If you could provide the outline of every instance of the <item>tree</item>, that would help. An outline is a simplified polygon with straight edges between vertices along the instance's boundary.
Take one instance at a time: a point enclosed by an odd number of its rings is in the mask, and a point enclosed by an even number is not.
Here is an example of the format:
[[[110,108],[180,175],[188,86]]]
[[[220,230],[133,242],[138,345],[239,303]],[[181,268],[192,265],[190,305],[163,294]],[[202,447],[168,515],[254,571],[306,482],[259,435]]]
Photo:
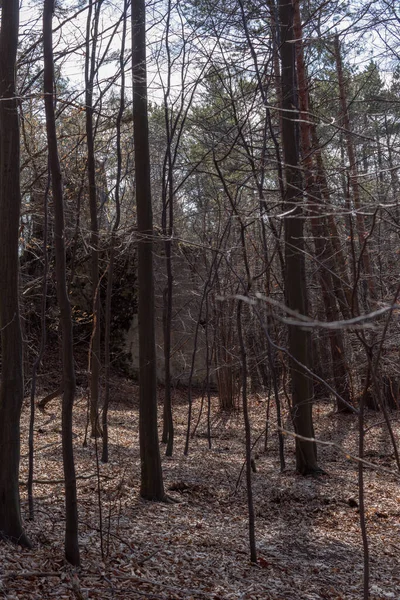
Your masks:
[[[309,112],[309,94],[306,69],[303,48],[303,39],[299,0],[295,0],[293,4],[294,10],[294,34],[296,41],[296,59],[300,122],[299,133],[302,161],[305,174],[303,183],[309,211],[312,216],[311,221],[311,229],[314,239],[315,253],[321,263],[318,273],[327,321],[339,321],[339,314],[334,293],[334,283],[330,267],[331,251],[326,220],[322,214],[323,204],[320,188],[316,184],[314,169],[312,147],[312,133],[311,116]],[[329,330],[332,366],[336,390],[338,394],[337,405],[339,411],[350,411],[351,396],[346,365],[345,347],[342,332],[338,330]]]
[[[303,192],[299,156],[299,143],[296,124],[299,118],[297,109],[296,90],[295,48],[293,30],[293,20],[294,12],[292,2],[287,0],[279,0],[279,14],[281,38],[282,123],[282,140],[285,162],[286,185],[284,198],[285,212],[291,213],[285,219],[285,290],[287,307],[307,316],[307,296],[302,206]],[[310,350],[310,332],[294,324],[289,324],[288,329],[289,336],[288,347],[290,362],[292,393],[292,414],[295,431],[298,435],[309,439],[314,437],[312,414],[312,388]],[[302,474],[314,473],[318,471],[315,442],[296,438],[296,458],[297,470]]]
[[[87,141],[87,160],[89,191],[89,201],[91,232],[90,242],[91,246],[91,273],[92,293],[93,327],[89,351],[90,363],[89,373],[90,381],[90,411],[91,437],[97,437],[101,435],[101,431],[98,414],[101,357],[100,356],[101,347],[100,330],[100,297],[99,274],[99,230],[97,208],[97,194],[95,160],[93,117],[93,93],[99,20],[102,0],[95,1],[95,9],[92,23],[93,1],[91,0],[89,4],[86,35],[85,88],[86,137]],[[92,42],[90,45],[90,36],[93,27]]]
[[[117,237],[117,232],[121,218],[121,192],[122,166],[121,133],[121,129],[125,106],[125,72],[124,68],[125,52],[125,45],[127,18],[128,0],[124,0],[123,13],[123,25],[121,47],[119,59],[121,76],[120,102],[116,120],[116,139],[117,161],[117,168],[115,188],[115,219],[112,227],[110,245],[106,298],[105,325],[104,353],[105,357],[105,390],[102,417],[103,440],[102,455],[101,462],[108,463],[108,412],[110,397],[110,383],[111,361],[110,347],[111,339],[111,311],[114,271]]]
[[[361,258],[371,300],[375,300],[377,295],[375,282],[372,269],[369,250],[366,244],[366,236],[369,237],[365,227],[365,220],[361,210],[361,206],[360,187],[358,177],[357,161],[352,136],[352,130],[349,115],[346,90],[344,78],[339,36],[336,35],[334,41],[334,48],[339,88],[341,112],[341,122],[344,128],[347,152],[349,163],[349,181],[352,189],[354,209],[356,210],[356,224],[359,244],[361,248]]]
[[[0,317],[2,372],[0,398],[0,536],[29,547],[30,543],[23,530],[20,509],[19,484],[20,436],[19,424],[23,398],[23,381],[22,340],[19,309],[19,234],[21,201],[20,186],[20,150],[18,109],[15,78],[19,20],[19,0],[3,0],[2,5],[0,39],[0,247]]]
[[[154,314],[153,245],[153,226],[150,173],[149,132],[147,98],[146,42],[145,17],[145,0],[138,0],[132,4],[132,59],[134,144],[138,245],[138,310],[139,332],[139,397],[140,407],[139,426],[141,469],[141,496],[150,500],[161,500],[165,499],[157,426],[157,392]]]
[[[65,487],[66,526],[65,533],[65,556],[70,563],[76,566],[80,565],[80,558],[78,540],[78,522],[76,480],[73,451],[72,414],[76,385],[73,350],[73,332],[71,310],[68,294],[66,275],[65,236],[64,209],[61,169],[59,160],[54,103],[54,68],[52,34],[52,17],[54,10],[54,0],[45,0],[43,15],[44,80],[44,88],[47,138],[49,161],[49,167],[51,175],[54,211],[54,235],[56,266],[57,295],[60,312],[60,323],[62,343],[63,386],[62,415],[62,447]]]

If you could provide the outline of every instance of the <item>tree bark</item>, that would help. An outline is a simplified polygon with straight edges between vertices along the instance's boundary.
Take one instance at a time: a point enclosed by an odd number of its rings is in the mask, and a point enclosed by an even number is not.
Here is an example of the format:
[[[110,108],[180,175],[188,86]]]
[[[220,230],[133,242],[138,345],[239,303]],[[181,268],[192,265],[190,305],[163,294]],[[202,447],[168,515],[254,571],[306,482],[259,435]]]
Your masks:
[[[334,215],[330,213],[327,216],[328,224],[330,253],[331,257],[330,262],[331,271],[333,275],[333,290],[338,302],[339,308],[344,320],[350,319],[352,315],[353,293],[353,289],[350,283],[345,255]],[[315,124],[312,124],[311,131],[313,146],[313,152],[315,157],[317,170],[316,177],[316,181],[322,201],[328,206],[332,206],[332,202],[331,198],[320,145]],[[357,303],[357,295],[353,300]]]
[[[243,303],[240,299],[237,306],[237,323],[241,362],[242,396],[244,425],[245,431],[246,478],[247,501],[249,519],[248,523],[249,531],[249,539],[250,559],[252,563],[257,563],[257,555],[255,535],[255,515],[253,499],[252,479],[251,428],[248,405],[247,386],[248,374],[247,361],[248,363],[246,348],[243,335],[242,312],[242,307]]]
[[[105,326],[104,353],[105,357],[105,387],[104,402],[102,416],[103,442],[101,459],[103,463],[107,463],[109,454],[108,433],[108,411],[110,399],[110,385],[111,363],[110,342],[111,344],[111,310],[115,254],[115,248],[117,240],[117,232],[120,222],[121,208],[120,190],[122,175],[121,126],[125,108],[125,72],[124,68],[125,54],[125,43],[128,5],[128,0],[124,0],[124,13],[121,46],[119,61],[121,72],[121,80],[120,103],[116,123],[117,171],[115,190],[115,208],[116,212],[115,219],[112,229],[111,236],[106,297]]]
[[[133,88],[133,109],[135,172],[138,239],[138,281],[139,359],[139,401],[140,405],[139,428],[141,467],[141,496],[150,500],[165,500],[159,445],[157,422],[156,350],[155,346],[153,258],[153,224],[151,194],[148,116],[147,99],[145,7],[145,0],[138,0],[132,4],[132,66]]]
[[[282,124],[282,142],[285,160],[286,187],[284,196],[285,210],[291,213],[285,217],[285,250],[286,268],[285,287],[287,306],[303,315],[307,315],[307,296],[304,248],[302,202],[303,198],[302,181],[299,160],[299,143],[296,128],[299,119],[296,94],[295,47],[293,33],[293,6],[291,0],[279,0],[279,14],[281,38]],[[292,388],[292,413],[295,432],[307,438],[314,438],[314,432],[312,414],[312,400],[313,396],[312,381],[305,369],[310,369],[310,333],[297,326],[289,325],[288,329],[291,378]],[[316,446],[314,442],[296,439],[296,461],[297,469],[302,475],[318,472]]]
[[[172,239],[174,223],[174,186],[172,151],[172,135],[170,119],[171,119],[168,103],[170,93],[172,68],[169,43],[171,12],[171,0],[169,0],[166,27],[166,38],[165,43],[167,52],[168,70],[167,86],[164,92],[164,114],[167,142],[167,146],[163,164],[162,195],[162,230],[164,238],[164,246],[167,281],[163,293],[163,325],[164,347],[164,367],[165,371],[164,384],[163,430],[162,441],[167,444],[166,451],[166,456],[172,456],[174,436],[174,427],[172,409],[171,382],[171,348],[172,326],[173,289],[172,250]]]
[[[35,405],[36,385],[38,372],[41,365],[46,344],[47,332],[46,312],[47,306],[47,289],[48,267],[48,200],[50,184],[50,174],[48,174],[48,178],[44,195],[44,203],[43,210],[44,214],[43,231],[43,277],[41,307],[41,332],[38,352],[32,367],[32,377],[30,397],[30,416],[28,440],[29,455],[28,462],[28,470],[27,489],[29,513],[29,519],[34,521],[34,506],[33,487],[34,465],[34,431],[36,407]]]
[[[73,350],[73,328],[71,312],[67,288],[66,272],[64,206],[61,170],[59,161],[54,104],[54,69],[52,31],[52,17],[54,10],[54,0],[45,0],[43,18],[44,78],[44,88],[47,138],[50,171],[51,175],[54,212],[54,232],[57,290],[57,295],[60,312],[60,323],[62,343],[63,383],[62,416],[62,447],[65,487],[66,527],[65,534],[65,556],[67,561],[76,566],[80,565],[80,558],[78,540],[78,520],[76,482],[73,449],[72,422],[72,414],[76,385]]]
[[[85,98],[87,152],[87,163],[89,186],[89,202],[91,229],[90,243],[91,247],[91,272],[92,294],[93,326],[89,353],[90,403],[90,413],[91,437],[101,437],[101,430],[99,420],[98,409],[100,386],[101,349],[100,342],[100,299],[99,276],[99,232],[97,208],[97,195],[94,142],[93,119],[93,91],[99,16],[102,0],[95,3],[95,12],[92,24],[93,0],[89,4],[89,9],[87,23],[86,44],[85,81],[86,90]],[[90,45],[90,37],[93,25],[92,43]]]
[[[20,509],[19,481],[20,439],[20,417],[23,399],[23,375],[22,342],[19,308],[19,226],[21,201],[20,186],[20,149],[18,113],[15,76],[19,18],[19,0],[2,0],[0,40],[0,244],[0,317],[2,372],[0,396],[0,537],[29,547],[30,543],[23,530]]]
[[[361,212],[361,202],[358,177],[358,171],[353,141],[349,114],[347,105],[346,94],[346,88],[344,80],[342,60],[341,56],[339,38],[336,34],[334,41],[334,48],[339,89],[342,125],[344,128],[344,133],[349,163],[349,178],[350,184],[353,194],[354,207],[356,211],[356,221],[359,244],[363,249],[362,262],[371,300],[376,300],[376,290],[368,248],[363,248],[366,233],[364,216]]]
[[[314,175],[312,152],[312,139],[310,123],[311,117],[309,111],[307,72],[304,60],[303,43],[303,38],[299,0],[294,0],[293,4],[294,10],[294,29],[297,72],[297,80],[299,99],[300,133],[302,161],[305,181],[305,189],[308,205],[308,209],[311,215],[311,230],[313,235],[316,254],[320,263],[318,273],[327,321],[339,321],[339,314],[333,290],[333,280],[331,272],[328,267],[329,261],[329,249],[325,219],[321,214],[322,202]],[[343,412],[350,410],[351,401],[350,388],[346,366],[345,349],[342,332],[338,330],[330,330],[329,335],[331,351],[332,369],[334,377],[336,391],[340,396],[337,400],[337,410]]]

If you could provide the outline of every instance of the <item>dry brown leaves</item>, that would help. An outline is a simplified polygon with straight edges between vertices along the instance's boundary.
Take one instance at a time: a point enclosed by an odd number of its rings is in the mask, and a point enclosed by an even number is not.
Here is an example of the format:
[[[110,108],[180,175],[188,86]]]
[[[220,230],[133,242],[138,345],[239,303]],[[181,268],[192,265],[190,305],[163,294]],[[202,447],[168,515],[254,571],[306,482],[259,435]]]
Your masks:
[[[35,549],[25,550],[3,542],[0,563],[1,594],[8,599],[131,599],[135,598],[186,599],[356,600],[361,599],[363,562],[358,511],[357,466],[333,447],[320,447],[320,463],[329,475],[316,479],[302,478],[295,474],[293,439],[286,440],[287,470],[281,475],[277,458],[276,429],[274,420],[270,421],[268,447],[265,452],[263,434],[255,448],[257,471],[253,477],[259,564],[254,567],[249,563],[246,497],[243,476],[237,488],[238,477],[244,460],[244,440],[241,416],[222,417],[217,410],[217,398],[212,399],[212,450],[208,449],[204,411],[196,436],[191,441],[189,457],[182,456],[187,415],[184,390],[175,393],[176,444],[173,458],[163,458],[166,490],[178,503],[158,504],[141,501],[138,495],[139,477],[137,389],[131,382],[114,379],[114,401],[110,414],[110,463],[100,466],[99,478],[96,471],[96,451],[102,452],[92,439],[86,449],[82,447],[86,417],[86,401],[79,397],[75,410],[75,450],[78,484],[82,567],[76,570],[66,564],[63,557],[64,517],[62,474],[59,400],[53,400],[45,414],[38,413],[35,428],[35,496],[36,519],[25,524]],[[366,510],[371,559],[371,600],[400,599],[400,491],[398,479],[378,470],[366,469]],[[354,417],[334,415],[328,404],[315,408],[317,437],[337,443],[350,454],[357,454],[357,424]],[[366,440],[366,459],[379,466],[395,469],[392,448],[380,414],[370,414]],[[25,519],[27,514],[26,495],[28,406],[24,406],[22,427],[21,494]],[[265,426],[266,403],[252,398],[253,440],[261,434]],[[200,405],[200,398],[194,401],[194,424]],[[393,415],[396,435],[400,433],[397,415]],[[101,502],[101,521],[99,506],[99,485]]]

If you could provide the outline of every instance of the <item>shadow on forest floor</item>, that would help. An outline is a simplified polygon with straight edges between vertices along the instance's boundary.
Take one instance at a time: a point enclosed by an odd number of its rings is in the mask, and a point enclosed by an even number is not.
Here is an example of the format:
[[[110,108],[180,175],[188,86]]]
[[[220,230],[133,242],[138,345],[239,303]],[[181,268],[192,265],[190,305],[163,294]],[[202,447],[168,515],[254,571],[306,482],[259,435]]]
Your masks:
[[[285,438],[286,472],[280,473],[277,447],[276,414],[272,403],[268,449],[264,452],[265,403],[250,396],[250,411],[253,441],[259,438],[253,450],[256,472],[252,475],[256,525],[256,538],[259,562],[256,568],[249,563],[247,505],[244,472],[244,434],[241,414],[224,415],[219,412],[217,397],[212,398],[211,415],[212,449],[208,448],[206,411],[204,406],[195,438],[191,438],[188,457],[183,455],[187,420],[185,393],[174,406],[175,446],[173,458],[164,457],[165,447],[161,444],[165,489],[179,503],[163,504],[144,502],[139,498],[140,468],[138,433],[137,385],[115,377],[113,381],[113,401],[110,408],[110,462],[96,468],[96,444],[90,439],[87,448],[82,448],[87,406],[85,398],[78,398],[74,410],[75,455],[77,476],[82,568],[76,572],[65,564],[63,557],[64,519],[60,423],[60,401],[54,401],[45,413],[38,413],[35,428],[35,496],[36,520],[25,524],[34,545],[33,551],[23,550],[2,542],[1,572],[5,597],[22,599],[73,598],[106,599],[110,598],[213,599],[306,600],[329,599],[360,600],[362,587],[362,551],[358,511],[357,464],[345,456],[357,453],[357,422],[355,417],[333,415],[331,403],[318,404],[315,411],[316,438],[340,445],[343,453],[328,445],[319,447],[319,461],[329,475],[318,478],[303,478],[295,473],[294,440]],[[400,586],[397,556],[400,546],[400,498],[390,444],[379,414],[367,414],[366,455],[378,468],[365,470],[367,528],[371,555],[371,600],[395,599]],[[23,409],[21,481],[27,477],[27,449],[25,443],[29,412],[27,403]],[[193,400],[192,428],[200,416],[201,395]],[[26,518],[26,487],[21,485],[23,512]],[[284,408],[285,426],[290,427],[290,418]],[[392,421],[397,437],[400,433],[398,421]],[[380,470],[381,465],[394,472],[393,476]],[[101,454],[101,440],[97,441],[97,454]],[[160,387],[159,398],[162,403],[163,391]],[[4,577],[14,573],[16,578]]]

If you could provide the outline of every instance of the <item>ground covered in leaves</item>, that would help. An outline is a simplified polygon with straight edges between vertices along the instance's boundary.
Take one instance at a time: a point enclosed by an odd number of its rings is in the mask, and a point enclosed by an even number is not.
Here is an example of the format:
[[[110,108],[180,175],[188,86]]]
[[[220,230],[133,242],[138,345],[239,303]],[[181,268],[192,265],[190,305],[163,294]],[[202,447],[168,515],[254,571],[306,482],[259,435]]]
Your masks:
[[[136,384],[117,377],[113,382],[113,404],[110,411],[110,462],[104,466],[96,459],[101,453],[101,442],[91,441],[83,448],[86,419],[86,401],[83,395],[76,400],[74,428],[80,524],[81,569],[72,569],[63,559],[64,515],[61,452],[60,399],[53,400],[43,414],[38,411],[35,426],[35,521],[28,521],[26,500],[28,403],[24,406],[22,429],[21,496],[26,529],[34,546],[30,551],[1,541],[0,592],[6,599],[134,599],[138,598],[173,599],[359,600],[362,596],[363,557],[358,510],[357,465],[350,457],[357,454],[357,421],[355,417],[334,415],[332,404],[323,403],[315,407],[317,438],[333,444],[319,447],[319,461],[326,474],[318,478],[302,478],[295,473],[293,438],[286,438],[286,470],[281,474],[278,461],[275,413],[272,405],[266,451],[264,446],[267,403],[263,397],[251,397],[252,431],[256,471],[253,476],[258,566],[249,561],[247,508],[244,472],[244,435],[241,415],[224,416],[218,413],[218,399],[213,397],[211,415],[212,448],[208,446],[205,408],[195,435],[190,441],[189,456],[183,455],[187,416],[186,391],[175,390],[174,414],[176,425],[176,440],[173,458],[166,458],[162,447],[165,484],[168,495],[179,502],[164,504],[145,502],[139,498],[138,412]],[[371,574],[371,600],[400,599],[400,490],[392,448],[381,413],[367,415],[366,460],[379,467],[365,469],[366,508]],[[201,397],[194,399],[193,427],[199,416]],[[398,415],[390,415],[396,436],[400,434]]]

